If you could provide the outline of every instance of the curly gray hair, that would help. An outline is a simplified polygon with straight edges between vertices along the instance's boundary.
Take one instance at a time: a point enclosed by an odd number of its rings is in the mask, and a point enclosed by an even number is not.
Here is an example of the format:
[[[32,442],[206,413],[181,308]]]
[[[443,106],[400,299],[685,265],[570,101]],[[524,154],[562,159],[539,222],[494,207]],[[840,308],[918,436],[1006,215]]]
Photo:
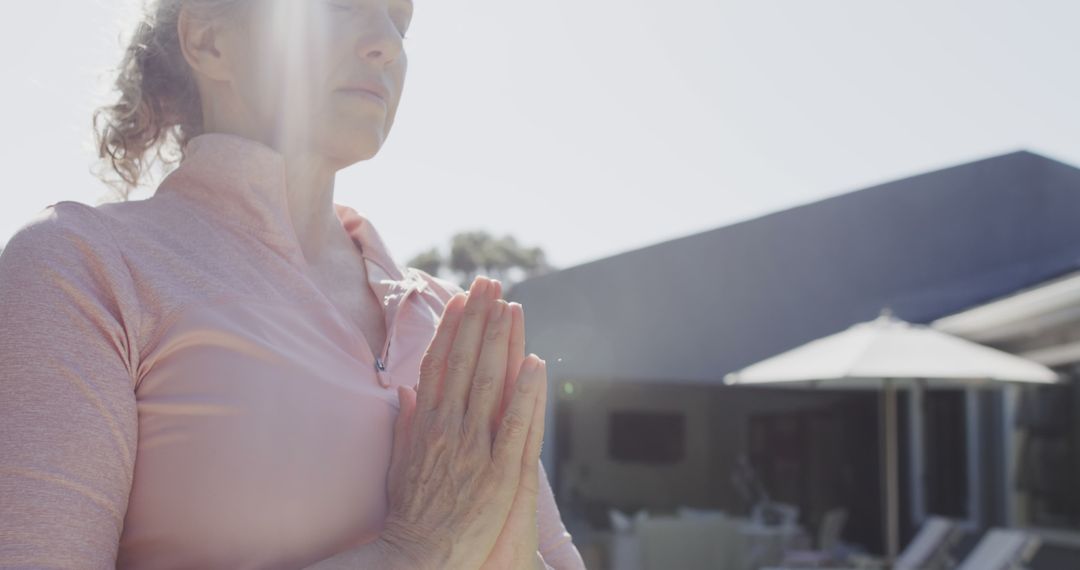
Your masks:
[[[201,102],[193,74],[181,51],[178,29],[178,20],[182,8],[188,8],[195,17],[210,18],[228,15],[250,0],[148,0],[118,68],[114,87],[119,94],[118,101],[98,108],[93,115],[93,124],[99,156],[104,163],[104,172],[99,172],[99,177],[127,199],[156,162],[164,166],[175,163],[183,158],[183,148],[187,141],[201,133],[203,126]]]

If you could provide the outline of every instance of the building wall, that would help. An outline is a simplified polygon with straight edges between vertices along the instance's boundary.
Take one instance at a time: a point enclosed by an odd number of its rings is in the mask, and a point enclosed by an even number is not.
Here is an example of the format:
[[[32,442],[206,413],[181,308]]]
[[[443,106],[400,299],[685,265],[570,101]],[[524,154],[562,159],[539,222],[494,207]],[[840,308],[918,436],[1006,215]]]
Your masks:
[[[571,407],[568,443],[570,456],[559,465],[560,498],[565,502],[573,501],[575,492],[588,500],[600,501],[625,510],[643,508],[666,510],[684,506],[736,510],[744,506],[730,478],[740,455],[746,452],[749,420],[754,414],[774,414],[822,407],[849,396],[841,393],[736,388],[682,384],[628,384],[588,381],[575,383],[573,396],[560,395],[558,405]],[[655,466],[618,462],[608,456],[609,416],[613,411],[672,411],[685,413],[687,433],[685,460],[673,465]]]
[[[715,434],[710,416],[710,389],[702,387],[613,386],[609,384],[575,383],[574,397],[564,397],[560,404],[572,409],[571,418],[570,457],[560,467],[563,494],[569,498],[575,488],[581,496],[626,510],[641,508],[668,509],[683,505],[708,505],[716,503],[710,493],[714,473],[710,464],[717,441],[731,438],[723,433]],[[677,464],[656,466],[617,462],[608,456],[609,414],[617,411],[681,412],[686,416],[686,444],[684,460]]]

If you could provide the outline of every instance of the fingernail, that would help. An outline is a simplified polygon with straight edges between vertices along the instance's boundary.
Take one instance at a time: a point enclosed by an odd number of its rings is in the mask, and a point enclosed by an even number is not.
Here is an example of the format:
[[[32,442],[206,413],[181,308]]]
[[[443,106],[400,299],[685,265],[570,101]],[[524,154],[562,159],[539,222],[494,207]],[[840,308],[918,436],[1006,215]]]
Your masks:
[[[501,320],[504,312],[505,305],[502,303],[497,303],[492,308],[490,312],[490,322],[495,323]]]
[[[539,368],[539,358],[534,355],[535,354],[531,354],[525,359],[523,368],[524,372],[533,372]]]
[[[488,285],[487,281],[479,279],[474,283],[473,290],[477,295],[483,295],[486,293]]]

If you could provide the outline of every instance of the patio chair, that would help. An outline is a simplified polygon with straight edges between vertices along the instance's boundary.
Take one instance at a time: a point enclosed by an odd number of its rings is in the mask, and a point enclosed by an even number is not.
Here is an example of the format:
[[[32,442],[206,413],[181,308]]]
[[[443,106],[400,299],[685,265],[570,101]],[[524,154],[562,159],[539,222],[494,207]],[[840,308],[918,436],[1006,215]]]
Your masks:
[[[933,516],[926,519],[919,531],[896,560],[895,570],[942,570],[953,567],[951,551],[963,536],[964,532],[956,521],[942,517]]]
[[[834,560],[835,551],[840,542],[842,531],[848,517],[848,511],[843,508],[834,508],[824,514],[818,529],[817,550],[791,550],[784,555],[783,566],[802,567],[819,567],[824,566]]]
[[[895,563],[894,570],[946,570],[954,567],[956,562],[952,555],[952,550],[964,535],[964,531],[957,521],[943,517],[931,516],[926,519],[918,532],[900,554]],[[859,570],[875,570],[886,566],[884,559],[858,556],[852,559],[853,567]]]
[[[848,518],[848,511],[843,508],[834,508],[824,514],[818,533],[818,549],[821,551],[832,551],[837,547],[840,542],[842,536],[843,530]]]
[[[1023,570],[1039,548],[1041,541],[1036,537],[1028,533],[1017,530],[995,528],[988,531],[972,551],[964,560],[957,570]]]
[[[710,570],[718,568],[741,568],[743,555],[736,523],[722,514],[690,517],[672,517],[666,516],[652,517],[636,522],[635,532],[640,541],[641,570],[667,570],[677,568],[681,570]]]
[[[963,536],[963,530],[956,521],[947,518],[932,516],[925,521],[919,531],[898,557],[893,570],[945,570],[953,567],[955,563],[950,552]],[[877,570],[887,567],[884,559],[866,556],[854,556],[846,565],[851,570]],[[794,570],[800,566],[792,564],[781,567],[766,568],[762,570]]]

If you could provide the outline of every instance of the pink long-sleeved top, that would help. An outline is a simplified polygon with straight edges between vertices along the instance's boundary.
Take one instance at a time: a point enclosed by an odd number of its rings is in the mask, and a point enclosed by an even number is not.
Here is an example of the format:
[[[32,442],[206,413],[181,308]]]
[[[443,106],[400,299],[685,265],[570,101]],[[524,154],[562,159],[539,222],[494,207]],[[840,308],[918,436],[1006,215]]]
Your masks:
[[[65,200],[48,206],[14,235],[0,257],[0,567],[61,568],[302,568],[377,537],[387,508],[386,480],[398,403],[395,386],[417,383],[421,356],[432,337],[446,301],[460,288],[416,269],[397,266],[372,224],[352,208],[335,203],[336,214],[363,256],[370,286],[381,301],[389,338],[378,355],[311,281],[287,211],[284,157],[267,145],[228,134],[203,134],[189,141],[186,157],[149,199],[93,206]],[[543,477],[538,516],[541,556],[553,569],[585,568],[559,516],[547,479]]]

